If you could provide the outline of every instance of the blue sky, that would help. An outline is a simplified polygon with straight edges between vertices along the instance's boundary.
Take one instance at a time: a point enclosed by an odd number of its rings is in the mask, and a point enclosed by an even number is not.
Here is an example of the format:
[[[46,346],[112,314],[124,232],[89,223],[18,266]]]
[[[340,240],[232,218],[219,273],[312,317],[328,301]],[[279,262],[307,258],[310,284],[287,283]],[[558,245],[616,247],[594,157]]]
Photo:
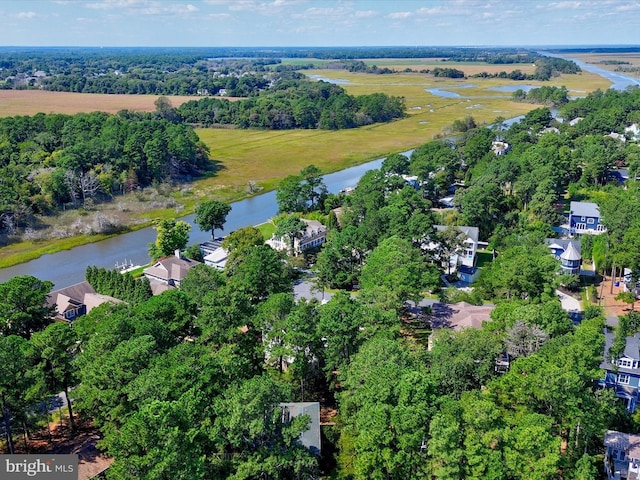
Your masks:
[[[640,44],[640,0],[316,0],[0,0],[0,46],[298,46],[437,45],[563,45]]]

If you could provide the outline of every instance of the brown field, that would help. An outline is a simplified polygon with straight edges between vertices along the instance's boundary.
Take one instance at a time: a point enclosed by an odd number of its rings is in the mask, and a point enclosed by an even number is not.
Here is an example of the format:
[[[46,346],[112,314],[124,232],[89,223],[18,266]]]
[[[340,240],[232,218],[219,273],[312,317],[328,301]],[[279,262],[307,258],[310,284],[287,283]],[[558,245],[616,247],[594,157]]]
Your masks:
[[[19,115],[33,115],[40,112],[45,113],[54,113],[73,114],[83,112],[104,111],[112,114],[125,109],[136,111],[152,111],[156,109],[154,103],[160,95],[124,95],[94,94],[59,92],[52,92],[41,90],[0,90],[0,117],[5,117]],[[196,100],[201,97],[187,96],[166,96],[175,107],[190,100]]]
[[[595,65],[601,68],[611,71],[616,71],[616,69],[623,69],[621,72],[633,76],[640,76],[640,71],[624,71],[625,68],[640,68],[640,53],[636,52],[632,53],[595,53],[571,54],[571,57],[584,62]],[[617,60],[627,62],[630,64],[616,65],[604,64],[600,62],[607,60]]]

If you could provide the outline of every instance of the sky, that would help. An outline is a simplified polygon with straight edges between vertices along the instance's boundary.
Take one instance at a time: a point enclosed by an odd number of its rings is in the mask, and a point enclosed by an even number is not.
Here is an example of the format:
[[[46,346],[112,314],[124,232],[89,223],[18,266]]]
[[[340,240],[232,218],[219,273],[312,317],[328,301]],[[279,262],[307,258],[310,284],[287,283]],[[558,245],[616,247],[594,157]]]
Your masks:
[[[0,0],[0,46],[196,46],[211,47],[244,46],[510,46],[640,44],[640,0],[298,0]]]

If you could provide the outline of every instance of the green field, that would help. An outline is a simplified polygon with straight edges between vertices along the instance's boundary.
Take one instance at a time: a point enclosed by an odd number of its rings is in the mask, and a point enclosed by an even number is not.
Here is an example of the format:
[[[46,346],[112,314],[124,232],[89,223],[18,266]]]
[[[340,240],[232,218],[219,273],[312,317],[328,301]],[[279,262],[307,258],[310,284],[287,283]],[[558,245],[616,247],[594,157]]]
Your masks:
[[[509,118],[526,113],[538,105],[512,102],[509,93],[486,90],[492,87],[518,84],[513,81],[501,79],[479,79],[467,80],[437,79],[413,73],[375,75],[332,70],[308,70],[307,74],[316,74],[328,78],[349,80],[343,86],[348,93],[358,95],[380,92],[406,98],[408,117],[389,123],[338,131],[312,130],[269,131],[253,130],[199,129],[197,133],[210,150],[210,155],[222,168],[215,176],[195,182],[193,190],[196,194],[193,199],[178,199],[186,202],[189,209],[191,201],[210,196],[227,201],[233,201],[246,196],[247,181],[253,180],[266,190],[274,189],[283,176],[297,173],[307,165],[314,164],[325,172],[335,171],[394,153],[408,150],[442,135],[445,129],[457,119],[470,115],[480,124],[493,122],[497,117]],[[536,85],[564,85],[570,90],[588,91],[607,88],[610,82],[596,75],[583,73],[579,75],[563,75],[549,82],[525,82]],[[425,91],[428,87],[456,92],[468,98],[442,98]]]

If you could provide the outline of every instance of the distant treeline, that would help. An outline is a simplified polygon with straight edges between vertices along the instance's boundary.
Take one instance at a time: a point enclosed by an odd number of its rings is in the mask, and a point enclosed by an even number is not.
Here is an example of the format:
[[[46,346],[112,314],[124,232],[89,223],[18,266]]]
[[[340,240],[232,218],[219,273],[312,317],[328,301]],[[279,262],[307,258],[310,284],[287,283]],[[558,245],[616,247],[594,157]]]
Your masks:
[[[561,74],[576,74],[582,71],[580,67],[573,61],[550,57],[544,57],[536,59],[535,64],[536,68],[533,74],[526,74],[517,69],[509,73],[505,72],[493,73],[481,72],[477,74],[471,75],[471,77],[478,78],[508,78],[514,80],[533,80],[546,81]]]
[[[206,126],[219,125],[234,125],[241,128],[264,128],[276,130],[297,128],[314,129],[344,129],[401,118],[405,113],[405,103],[403,98],[390,96],[380,93],[359,96],[355,97],[347,94],[341,86],[324,82],[312,82],[305,80],[291,80],[280,82],[258,96],[235,102],[209,97],[187,102],[178,108],[177,112],[184,122]]]
[[[329,67],[376,74],[395,73],[391,68],[365,64],[361,59],[402,58],[439,58],[443,62],[486,62],[492,64],[530,64],[542,60],[538,53],[515,49],[488,49],[441,47],[293,48],[109,48],[105,49],[85,48],[32,48],[0,47],[0,89],[43,89],[53,91],[116,94],[195,95],[205,96],[217,94],[244,97],[254,95],[280,79],[283,73],[317,67],[313,63],[301,65],[282,65],[282,58],[305,58],[337,61]]]

